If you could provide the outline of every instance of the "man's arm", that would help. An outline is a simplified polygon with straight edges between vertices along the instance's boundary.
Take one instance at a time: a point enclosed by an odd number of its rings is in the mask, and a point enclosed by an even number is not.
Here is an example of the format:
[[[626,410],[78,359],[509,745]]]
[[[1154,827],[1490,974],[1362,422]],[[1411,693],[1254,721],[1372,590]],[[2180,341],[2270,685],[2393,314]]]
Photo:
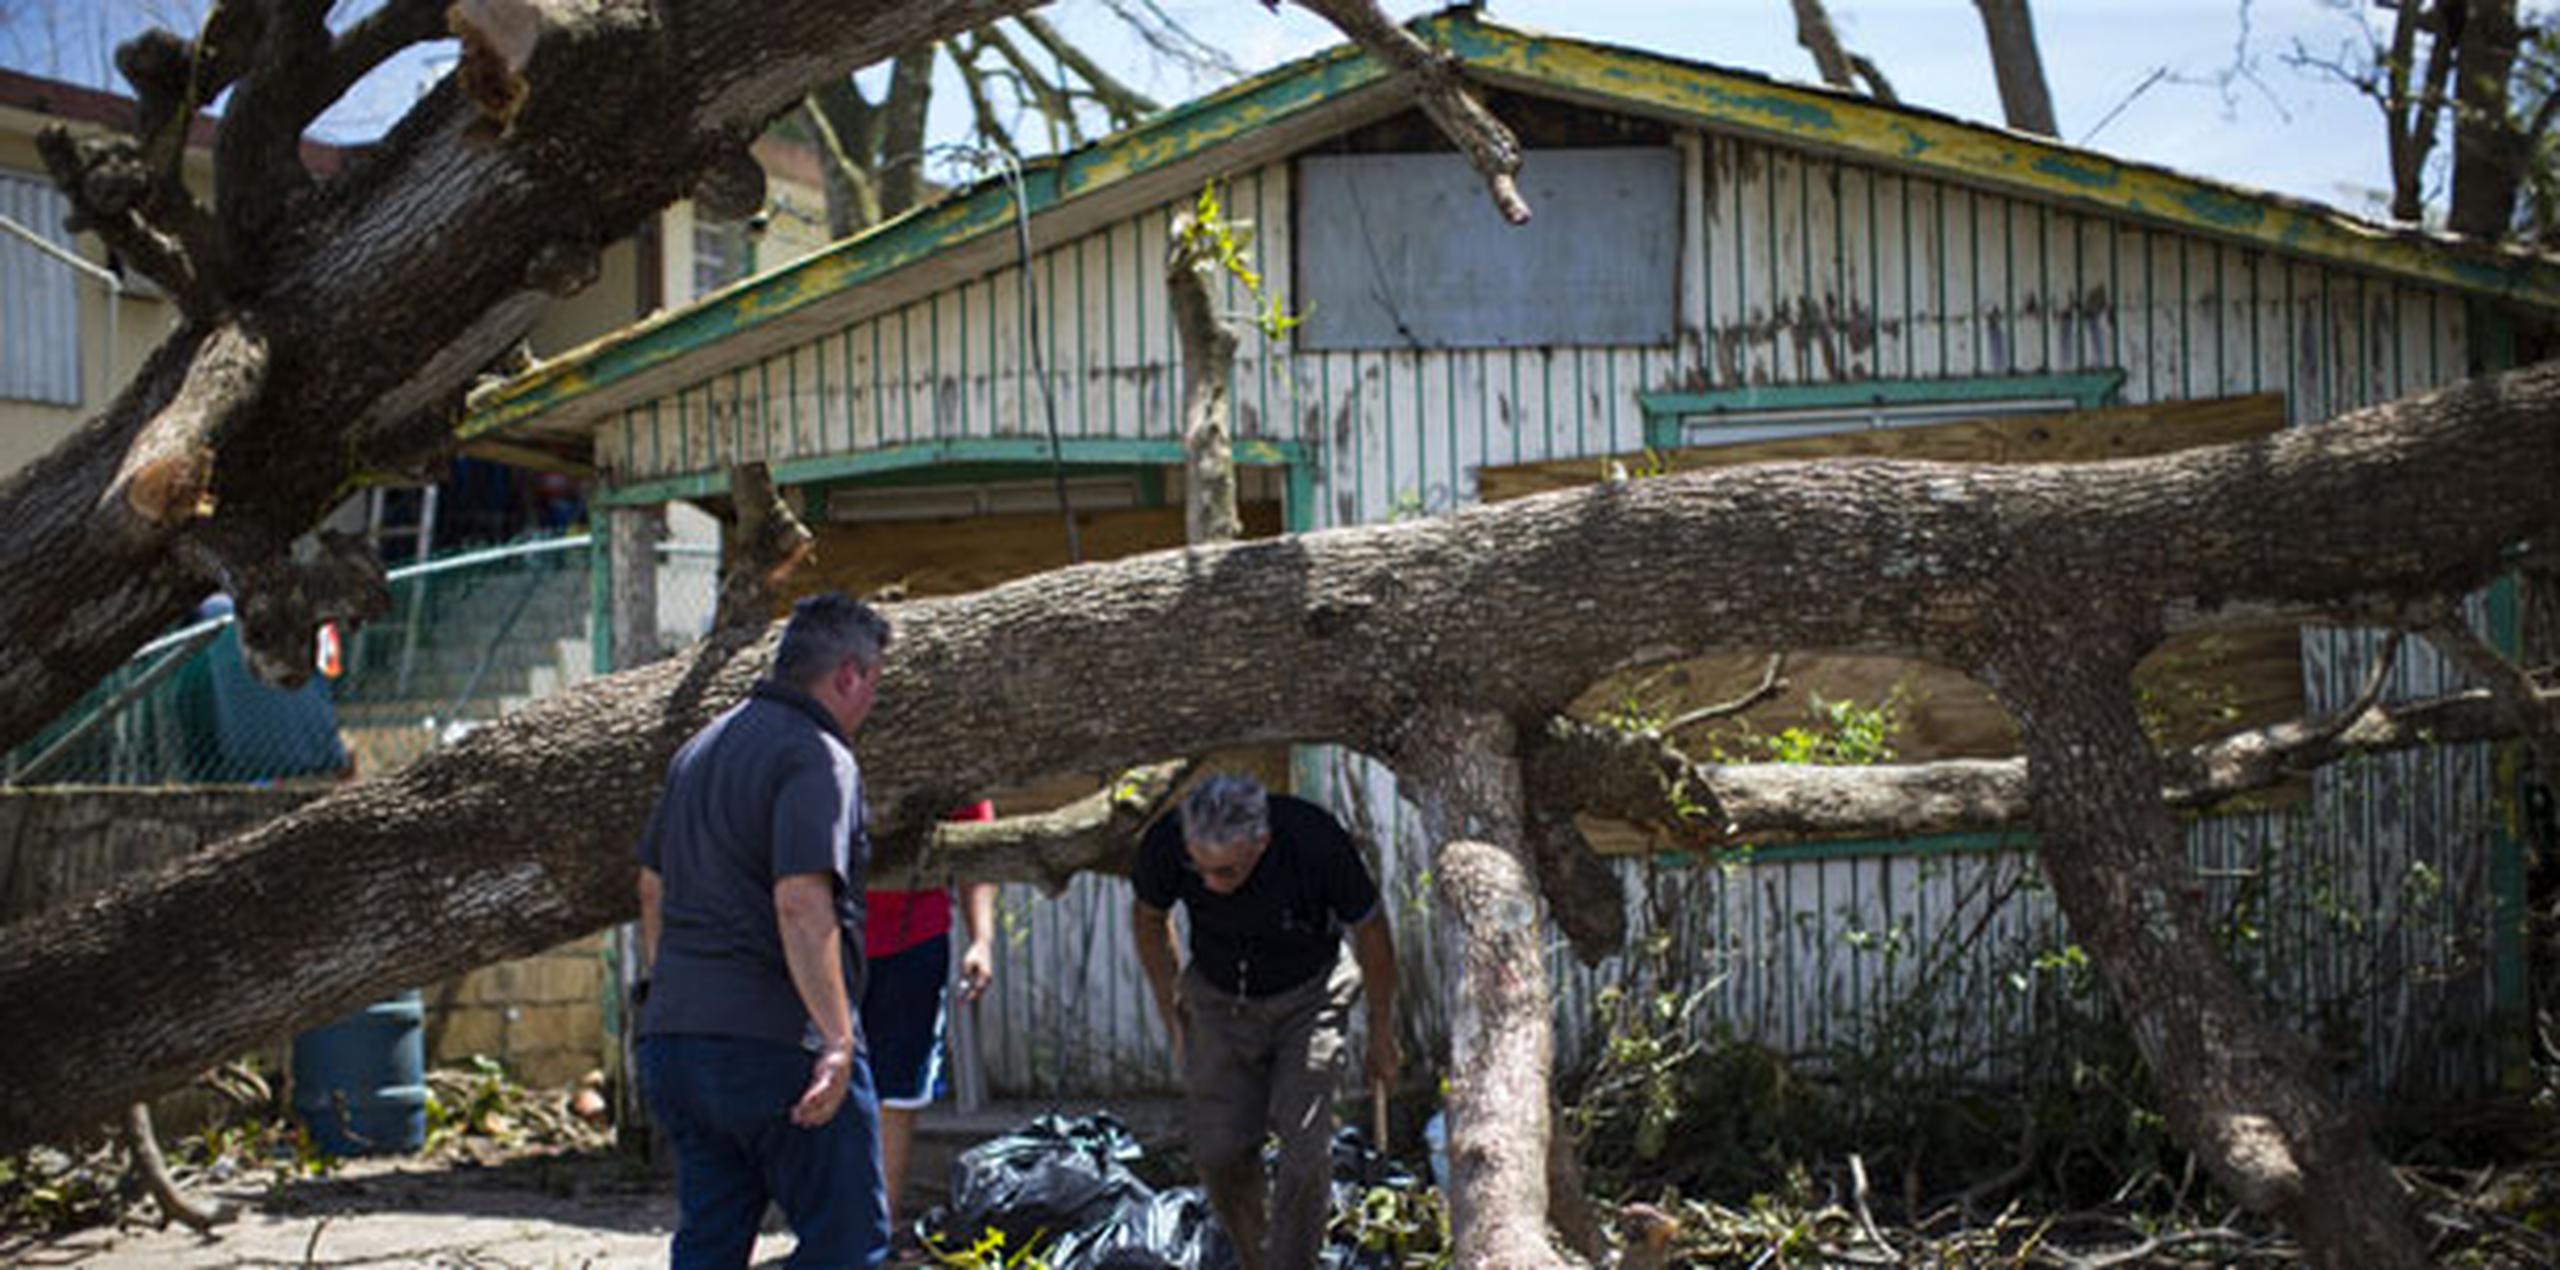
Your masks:
[[[972,1003],[982,996],[992,981],[992,935],[995,928],[996,885],[980,881],[969,885],[963,889],[963,909],[971,937],[961,959],[960,973],[963,1001]]]
[[[774,887],[776,915],[785,956],[794,986],[820,1033],[822,1049],[813,1066],[811,1083],[791,1112],[793,1122],[804,1127],[822,1126],[836,1114],[846,1096],[854,1045],[852,1015],[843,973],[843,957],[835,907],[835,877],[822,873],[798,873],[778,878]]]
[[[1371,1083],[1393,1083],[1401,1067],[1400,1045],[1395,1026],[1395,1003],[1399,982],[1393,943],[1382,901],[1375,913],[1352,929],[1353,955],[1360,971],[1368,1010],[1369,1034],[1367,1072]]]
[[[1169,912],[1133,898],[1131,908],[1131,926],[1136,949],[1155,1003],[1169,1033],[1177,1072],[1183,1067],[1186,1037],[1177,1004],[1178,958],[1175,933]]]
[[[662,927],[663,879],[655,869],[644,866],[639,869],[637,886],[640,910],[640,973],[644,979],[652,972],[656,960]]]

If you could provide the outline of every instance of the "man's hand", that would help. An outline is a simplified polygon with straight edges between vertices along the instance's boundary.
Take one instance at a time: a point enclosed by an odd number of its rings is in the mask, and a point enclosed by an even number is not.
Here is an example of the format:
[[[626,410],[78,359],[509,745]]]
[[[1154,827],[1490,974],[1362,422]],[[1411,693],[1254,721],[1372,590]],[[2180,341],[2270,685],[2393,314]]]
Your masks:
[[[851,1043],[830,1045],[820,1053],[813,1065],[811,1083],[790,1112],[793,1125],[804,1128],[818,1128],[829,1122],[841,1108],[849,1089],[849,1076],[853,1055]]]
[[[962,955],[959,973],[962,1001],[966,1003],[974,1003],[983,995],[992,982],[992,954],[989,939],[982,934],[972,939]]]
[[[1401,1070],[1401,1048],[1391,1020],[1382,1025],[1373,1019],[1369,1034],[1367,1054],[1367,1075],[1371,1085],[1393,1088]]]

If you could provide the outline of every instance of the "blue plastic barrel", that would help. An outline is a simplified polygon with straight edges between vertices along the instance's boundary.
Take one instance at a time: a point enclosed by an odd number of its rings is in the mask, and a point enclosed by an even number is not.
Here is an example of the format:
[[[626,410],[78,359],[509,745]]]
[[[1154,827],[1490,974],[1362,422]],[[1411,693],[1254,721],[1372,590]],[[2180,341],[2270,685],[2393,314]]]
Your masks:
[[[293,1107],[319,1148],[337,1157],[415,1152],[425,1143],[427,1089],[424,1080],[423,1009],[421,994],[413,990],[363,1008],[328,1025],[297,1035],[292,1048]]]

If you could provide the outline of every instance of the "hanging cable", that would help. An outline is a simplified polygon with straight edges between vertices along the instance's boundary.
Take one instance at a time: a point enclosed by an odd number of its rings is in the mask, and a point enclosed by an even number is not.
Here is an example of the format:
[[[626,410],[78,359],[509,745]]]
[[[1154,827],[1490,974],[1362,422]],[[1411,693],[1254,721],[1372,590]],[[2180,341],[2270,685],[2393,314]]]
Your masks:
[[[1009,150],[951,146],[933,147],[964,156],[982,168],[992,162],[999,166],[1014,205],[1017,254],[1020,276],[1018,325],[1025,341],[1027,360],[1038,381],[1046,434],[1050,447],[1055,495],[1064,526],[1070,564],[1082,564],[1080,535],[1070,497],[1054,390],[1041,350],[1026,181],[1019,161]]]

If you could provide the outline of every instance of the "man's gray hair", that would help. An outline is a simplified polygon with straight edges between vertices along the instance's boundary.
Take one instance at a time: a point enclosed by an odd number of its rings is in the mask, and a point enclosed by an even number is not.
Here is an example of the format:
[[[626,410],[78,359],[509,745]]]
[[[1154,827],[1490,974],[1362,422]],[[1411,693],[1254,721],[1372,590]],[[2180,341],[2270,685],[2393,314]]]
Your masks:
[[[868,605],[836,591],[807,596],[795,604],[775,653],[773,679],[797,687],[808,687],[852,659],[867,673],[879,665],[891,641],[891,627],[886,618]]]
[[[1183,833],[1188,843],[1206,846],[1228,846],[1257,840],[1269,831],[1269,802],[1265,787],[1253,777],[1240,774],[1216,774],[1202,781],[1186,796],[1181,809]]]

